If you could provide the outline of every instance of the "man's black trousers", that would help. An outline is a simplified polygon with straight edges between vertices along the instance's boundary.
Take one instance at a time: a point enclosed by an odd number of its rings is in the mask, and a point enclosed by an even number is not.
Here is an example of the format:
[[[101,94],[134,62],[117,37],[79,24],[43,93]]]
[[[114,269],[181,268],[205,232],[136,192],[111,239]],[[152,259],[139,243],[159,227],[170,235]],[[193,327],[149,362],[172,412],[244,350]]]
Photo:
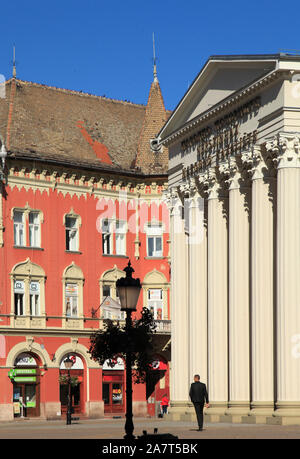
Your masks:
[[[200,402],[193,402],[195,408],[197,419],[199,429],[202,429],[203,427],[203,413],[204,403]]]

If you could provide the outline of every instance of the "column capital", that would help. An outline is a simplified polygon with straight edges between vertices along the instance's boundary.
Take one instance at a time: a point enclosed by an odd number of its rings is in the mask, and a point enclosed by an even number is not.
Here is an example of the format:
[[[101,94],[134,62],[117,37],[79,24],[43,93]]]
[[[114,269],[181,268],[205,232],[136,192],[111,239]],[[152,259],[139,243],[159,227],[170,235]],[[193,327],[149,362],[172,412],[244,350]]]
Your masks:
[[[246,157],[247,156],[243,155],[243,161],[241,157],[235,157],[231,156],[224,162],[220,163],[219,168],[219,173],[223,178],[225,183],[228,187],[229,190],[240,189],[244,185],[245,187],[245,179],[247,179],[248,171],[248,162],[246,168]]]
[[[215,168],[214,167],[210,167],[204,173],[202,178],[202,182],[205,188],[207,195],[207,199],[217,199],[221,196],[219,196],[220,188],[221,188],[218,179]]]
[[[280,132],[274,137],[266,142],[266,151],[271,153],[274,165],[277,169],[286,168],[300,168],[300,132],[295,133],[291,132]]]
[[[178,203],[181,202],[180,199],[177,188],[174,185],[173,187],[169,187],[167,191],[163,194],[163,201],[166,205],[171,215],[173,215],[176,213],[176,209],[178,209]]]

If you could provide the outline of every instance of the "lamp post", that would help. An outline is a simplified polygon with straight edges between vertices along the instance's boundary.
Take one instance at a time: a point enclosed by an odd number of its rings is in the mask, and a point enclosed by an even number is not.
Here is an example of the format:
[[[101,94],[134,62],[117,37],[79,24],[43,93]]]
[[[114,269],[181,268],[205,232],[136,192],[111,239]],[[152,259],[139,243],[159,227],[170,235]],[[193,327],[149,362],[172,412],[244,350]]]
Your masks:
[[[132,327],[132,320],[131,315],[133,311],[135,311],[141,288],[140,280],[132,278],[132,274],[134,271],[129,260],[127,267],[123,270],[126,272],[126,277],[117,280],[116,285],[117,290],[121,305],[121,311],[126,311],[126,322],[125,329],[128,336]],[[128,348],[126,351],[126,414],[125,433],[124,439],[130,441],[134,440],[133,430],[134,430],[132,410],[132,358],[131,345],[130,342]]]
[[[72,408],[72,401],[71,388],[71,384],[70,369],[71,369],[73,365],[73,361],[68,356],[67,359],[64,360],[65,367],[68,371],[68,400],[67,411],[66,424],[69,425],[71,424]]]

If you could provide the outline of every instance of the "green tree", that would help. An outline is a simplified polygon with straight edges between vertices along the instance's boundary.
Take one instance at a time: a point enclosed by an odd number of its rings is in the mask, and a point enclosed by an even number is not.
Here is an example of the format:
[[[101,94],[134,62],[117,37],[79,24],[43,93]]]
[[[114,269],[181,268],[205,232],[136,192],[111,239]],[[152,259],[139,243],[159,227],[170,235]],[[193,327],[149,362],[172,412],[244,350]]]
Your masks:
[[[107,359],[109,361],[109,365],[113,368],[118,357],[125,358],[127,350],[130,350],[132,354],[133,378],[135,383],[141,383],[146,381],[147,374],[150,369],[153,353],[153,336],[155,332],[156,326],[152,313],[147,308],[143,308],[141,318],[133,321],[129,331],[128,332],[125,325],[121,326],[119,322],[115,323],[107,318],[104,322],[104,329],[98,331],[91,335],[89,352],[92,359],[96,361],[102,366]]]

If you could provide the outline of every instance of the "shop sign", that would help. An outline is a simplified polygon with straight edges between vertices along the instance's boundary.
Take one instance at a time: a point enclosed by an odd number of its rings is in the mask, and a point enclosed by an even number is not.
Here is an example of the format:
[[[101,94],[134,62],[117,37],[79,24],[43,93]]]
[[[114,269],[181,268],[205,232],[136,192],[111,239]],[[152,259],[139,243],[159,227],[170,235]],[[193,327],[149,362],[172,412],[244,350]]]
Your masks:
[[[18,402],[14,402],[13,404],[13,408],[14,414],[20,414],[20,403]]]
[[[151,366],[152,370],[167,370],[167,364],[160,360],[161,359],[157,359],[152,361]]]
[[[71,370],[83,370],[84,368],[82,360],[80,357],[74,354],[68,354],[64,356],[61,362],[60,367],[61,370],[65,370],[66,368],[64,362],[65,359],[69,358],[73,361],[73,365],[71,368]]]
[[[106,360],[103,365],[102,369],[105,370],[124,370],[124,361],[119,357],[116,359]],[[113,366],[110,365],[110,362],[114,363],[113,364]]]
[[[36,402],[34,401],[30,401],[32,402],[27,402],[26,405],[27,408],[35,408],[36,406]]]
[[[16,375],[21,375],[19,374],[26,375],[35,375],[36,373],[36,369],[11,369],[8,373],[8,374],[11,379],[15,378]]]
[[[21,353],[17,358],[15,362],[15,365],[18,366],[36,366],[36,362],[34,358],[30,354],[26,353]]]
[[[15,377],[14,380],[16,382],[36,382],[36,377]]]

